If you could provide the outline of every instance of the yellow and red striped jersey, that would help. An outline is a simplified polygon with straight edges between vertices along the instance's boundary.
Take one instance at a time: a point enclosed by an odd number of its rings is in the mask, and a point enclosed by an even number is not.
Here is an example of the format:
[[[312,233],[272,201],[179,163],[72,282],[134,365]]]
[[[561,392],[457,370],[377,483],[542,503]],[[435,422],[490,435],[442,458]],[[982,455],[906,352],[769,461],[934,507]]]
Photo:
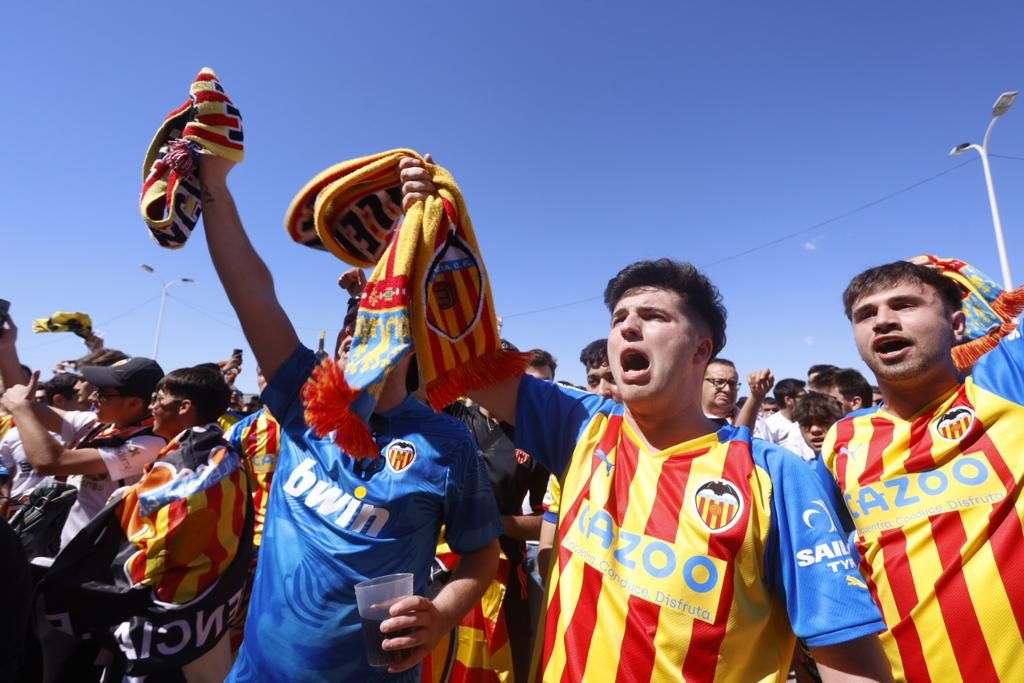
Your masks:
[[[562,478],[557,555],[553,560],[534,666],[538,681],[732,681],[785,680],[797,634],[813,647],[837,644],[885,629],[859,576],[824,488],[814,471],[796,456],[761,440],[752,441],[748,429],[729,426],[660,452],[646,451],[617,403],[524,376],[520,386],[516,417],[517,444]]]
[[[853,413],[833,426],[823,446],[824,463],[835,476],[855,524],[861,569],[890,629],[881,637],[897,679],[914,680],[1024,681],[1024,543],[1024,500],[1020,497],[1024,460],[1018,454],[1024,435],[1024,343],[1017,332],[980,360],[969,378],[906,421],[879,407]]]
[[[281,433],[280,426],[276,419],[264,408],[244,418],[231,427],[226,438],[240,455],[249,477],[255,513],[254,536],[253,544],[256,548],[261,545],[263,527],[274,473],[280,446]]]

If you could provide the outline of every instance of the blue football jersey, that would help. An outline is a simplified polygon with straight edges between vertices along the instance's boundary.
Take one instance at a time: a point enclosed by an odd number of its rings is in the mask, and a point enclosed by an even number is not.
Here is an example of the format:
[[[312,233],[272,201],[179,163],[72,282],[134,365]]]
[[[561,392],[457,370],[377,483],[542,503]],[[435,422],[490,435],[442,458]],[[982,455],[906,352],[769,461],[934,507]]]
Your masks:
[[[329,438],[320,438],[305,425],[299,392],[315,365],[314,353],[301,345],[277,372],[263,394],[263,401],[281,423],[283,436],[266,519],[243,644],[229,680],[390,681],[417,681],[420,667],[397,676],[367,664],[354,591],[355,584],[366,579],[401,572],[414,573],[415,592],[422,595],[443,523],[447,542],[456,553],[465,554],[484,548],[503,531],[483,461],[467,429],[454,418],[434,412],[410,396],[394,409],[374,416],[371,426],[381,457],[359,460],[349,457]]]

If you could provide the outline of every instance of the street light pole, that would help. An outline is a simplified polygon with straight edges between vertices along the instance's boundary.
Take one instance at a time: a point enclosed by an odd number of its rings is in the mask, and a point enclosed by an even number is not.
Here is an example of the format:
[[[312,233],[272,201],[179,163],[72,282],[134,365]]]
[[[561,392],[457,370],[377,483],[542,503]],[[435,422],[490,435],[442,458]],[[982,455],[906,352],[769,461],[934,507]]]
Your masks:
[[[176,284],[187,283],[192,283],[195,281],[190,278],[180,278],[166,283],[154,268],[146,264],[140,264],[140,268],[155,275],[160,281],[163,286],[155,335],[154,348],[152,358],[155,361],[158,355],[166,301],[170,287]]]
[[[972,149],[978,152],[982,162],[996,239],[997,246],[1002,274],[1003,286],[1006,291],[1012,289],[1012,278],[1007,254],[1004,239],[988,154],[988,147],[991,134],[994,127],[999,118],[1010,109],[1019,94],[1015,90],[1000,95],[993,107],[993,116],[986,130],[982,145],[974,143],[963,143],[954,147],[950,154],[955,156]]]

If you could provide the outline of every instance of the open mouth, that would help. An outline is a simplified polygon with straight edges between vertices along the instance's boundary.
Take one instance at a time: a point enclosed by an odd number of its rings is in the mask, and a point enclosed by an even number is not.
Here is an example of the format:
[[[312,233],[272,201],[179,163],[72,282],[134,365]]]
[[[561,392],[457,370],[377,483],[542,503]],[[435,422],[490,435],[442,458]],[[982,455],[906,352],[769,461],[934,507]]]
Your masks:
[[[895,337],[884,337],[877,340],[873,343],[872,348],[876,355],[884,360],[889,359],[894,359],[903,355],[903,353],[912,346],[912,342],[903,338]]]
[[[648,371],[650,367],[650,362],[645,353],[635,349],[628,349],[621,354],[620,358],[620,362],[624,379],[636,378]]]

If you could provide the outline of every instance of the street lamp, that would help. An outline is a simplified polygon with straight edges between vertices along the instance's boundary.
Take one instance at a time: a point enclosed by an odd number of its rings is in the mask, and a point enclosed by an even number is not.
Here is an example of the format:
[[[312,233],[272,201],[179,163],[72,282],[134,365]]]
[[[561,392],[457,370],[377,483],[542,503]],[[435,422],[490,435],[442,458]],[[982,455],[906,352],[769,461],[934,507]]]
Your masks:
[[[993,106],[992,117],[985,134],[982,145],[967,142],[959,144],[951,150],[950,155],[956,156],[972,149],[978,152],[981,158],[984,172],[994,227],[1001,268],[1004,289],[1008,290],[1012,288],[1012,280],[1004,242],[1001,224],[991,172],[988,154],[988,144],[992,130],[997,120],[1011,108],[1018,95],[1018,91],[1012,91],[1001,94]]]
[[[180,278],[166,283],[154,268],[146,264],[139,264],[140,268],[155,275],[160,281],[163,286],[159,311],[158,319],[156,327],[154,347],[152,358],[155,362],[158,354],[166,300],[169,288],[175,284],[184,283],[194,283],[194,280],[190,278]]]

